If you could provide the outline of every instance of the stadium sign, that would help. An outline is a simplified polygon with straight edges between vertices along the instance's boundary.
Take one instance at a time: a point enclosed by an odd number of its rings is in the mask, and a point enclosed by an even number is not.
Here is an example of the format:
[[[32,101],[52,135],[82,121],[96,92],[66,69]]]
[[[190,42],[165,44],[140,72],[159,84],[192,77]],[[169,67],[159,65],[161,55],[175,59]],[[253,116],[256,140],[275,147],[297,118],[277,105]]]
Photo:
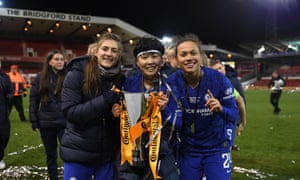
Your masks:
[[[41,11],[29,10],[13,9],[5,8],[1,8],[0,11],[0,15],[5,16],[10,16],[24,18],[44,19],[60,21],[64,21],[83,22],[90,22],[91,20],[91,16],[81,15],[73,14],[69,14],[53,12]]]

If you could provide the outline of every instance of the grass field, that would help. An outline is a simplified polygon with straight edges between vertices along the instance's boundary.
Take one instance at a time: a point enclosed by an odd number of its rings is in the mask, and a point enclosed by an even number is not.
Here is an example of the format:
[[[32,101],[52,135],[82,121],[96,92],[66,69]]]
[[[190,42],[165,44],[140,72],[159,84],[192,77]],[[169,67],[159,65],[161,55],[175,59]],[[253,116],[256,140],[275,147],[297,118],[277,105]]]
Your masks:
[[[282,95],[280,102],[280,106],[282,110],[279,115],[273,115],[273,111],[272,107],[269,103],[269,91],[265,90],[246,90],[247,106],[247,125],[245,130],[242,135],[236,138],[236,144],[242,149],[239,151],[233,151],[232,156],[234,168],[232,180],[263,179],[282,180],[295,180],[300,179],[300,91],[291,92],[286,90]],[[38,131],[32,131],[30,122],[21,122],[18,117],[17,113],[14,108],[10,117],[11,121],[11,135],[8,147],[7,147],[4,159],[9,168],[22,176],[14,179],[21,179],[25,176],[27,177],[36,173],[36,170],[29,171],[32,169],[38,169],[45,173],[45,169],[40,167],[46,167],[44,149]],[[28,97],[24,98],[25,111],[28,119]],[[24,169],[13,170],[16,167],[24,166],[29,167]],[[0,173],[4,178],[4,171]],[[59,163],[62,167],[62,162],[60,159]],[[15,177],[12,172],[5,172],[7,174],[11,173]]]
[[[233,161],[235,167],[245,168],[251,172],[252,169],[254,173],[245,172],[241,173],[234,171],[232,179],[236,180],[241,179],[263,179],[293,180],[300,179],[300,115],[300,92],[286,91],[282,94],[280,102],[281,113],[278,115],[273,115],[273,109],[269,102],[269,91],[265,90],[246,90],[247,106],[247,125],[245,130],[240,137],[236,137],[236,144],[242,149],[239,151],[233,151],[232,155]]]

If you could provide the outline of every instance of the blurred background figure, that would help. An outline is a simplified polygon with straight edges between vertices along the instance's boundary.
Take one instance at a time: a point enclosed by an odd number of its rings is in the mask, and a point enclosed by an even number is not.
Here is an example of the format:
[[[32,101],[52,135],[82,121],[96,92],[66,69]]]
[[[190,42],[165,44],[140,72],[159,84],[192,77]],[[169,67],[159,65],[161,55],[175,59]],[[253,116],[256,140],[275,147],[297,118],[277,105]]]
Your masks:
[[[243,98],[240,94],[236,88],[234,88],[234,94],[237,104],[239,111],[239,118],[236,124],[233,124],[232,127],[228,127],[233,129],[231,130],[234,132],[236,131],[236,134],[239,136],[244,129],[246,125],[247,118],[246,117],[246,106]],[[220,72],[228,77],[226,73],[226,65],[222,64],[223,63],[219,60],[211,60],[210,63],[210,67]],[[235,150],[240,150],[240,149],[235,143],[234,145],[234,140],[235,134],[233,134],[232,139],[232,149]],[[238,87],[240,86],[237,86],[238,82],[236,82],[236,86]],[[238,127],[235,131],[236,127],[235,129],[236,125]],[[234,79],[234,76],[232,76],[232,79]],[[227,66],[229,66],[228,64]]]
[[[279,107],[279,102],[282,92],[283,88],[286,84],[286,83],[285,79],[281,76],[279,75],[278,71],[273,71],[272,76],[271,74],[271,79],[268,84],[268,88],[269,88],[271,92],[270,97],[270,102],[274,108],[273,114],[274,113],[276,115],[280,113],[281,109]]]
[[[64,78],[66,74],[65,58],[61,52],[57,50],[54,50],[49,52],[45,58],[45,62],[40,73],[38,73],[32,84],[30,95],[30,121],[32,125],[32,129],[35,130],[39,129],[42,140],[45,148],[47,165],[47,169],[50,180],[58,180],[58,165],[57,161],[58,153],[58,141],[60,142],[62,138],[66,125],[66,120],[61,110],[61,94]]]
[[[9,101],[11,101],[13,95],[13,91],[11,83],[8,75],[1,70],[1,60],[0,63],[0,170],[5,168],[7,166],[6,165],[3,159],[4,157],[4,152],[9,140],[10,132],[9,110]]]
[[[177,60],[175,54],[175,42],[176,42],[178,37],[177,37],[173,40],[176,41],[172,44],[171,44],[165,48],[165,52],[163,56],[163,63],[162,67],[160,71],[160,73],[166,75],[164,76],[168,76],[179,68]]]
[[[11,65],[10,70],[10,71],[8,74],[12,83],[14,92],[12,100],[9,106],[9,113],[11,113],[12,108],[14,105],[17,111],[18,111],[20,120],[22,121],[26,121],[26,118],[24,114],[23,100],[23,96],[26,97],[27,95],[27,83],[25,79],[19,71],[19,69],[17,65]]]
[[[90,44],[89,44],[87,52],[87,55],[95,55],[97,48],[97,44],[98,46],[97,42],[95,42]]]
[[[229,77],[229,79],[231,83],[234,87],[239,93],[242,97],[245,103],[246,106],[246,99],[244,90],[240,80],[238,78],[238,74],[236,70],[237,69],[235,69],[229,65],[227,64],[224,65],[225,69],[225,74],[228,79]]]

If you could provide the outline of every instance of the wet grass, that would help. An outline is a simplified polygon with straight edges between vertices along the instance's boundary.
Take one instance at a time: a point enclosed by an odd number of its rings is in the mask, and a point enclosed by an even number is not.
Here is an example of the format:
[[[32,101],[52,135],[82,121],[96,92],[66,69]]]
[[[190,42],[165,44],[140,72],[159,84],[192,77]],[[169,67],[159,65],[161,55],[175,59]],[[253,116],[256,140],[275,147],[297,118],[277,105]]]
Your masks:
[[[242,149],[239,151],[233,151],[232,156],[234,168],[232,180],[262,179],[271,180],[293,180],[300,179],[300,114],[300,91],[291,92],[286,90],[282,95],[280,102],[280,106],[282,110],[279,115],[273,115],[273,111],[272,107],[269,103],[269,91],[265,90],[246,90],[247,106],[247,125],[245,130],[242,135],[236,138],[236,144]],[[46,179],[46,164],[45,151],[38,131],[32,131],[30,122],[21,122],[18,117],[17,113],[14,109],[10,117],[11,121],[11,134],[9,144],[6,150],[4,159],[7,165],[7,170],[0,172],[0,179]],[[24,100],[25,110],[28,119],[28,96]],[[61,167],[63,165],[62,161],[58,160]],[[62,176],[62,169],[60,169],[61,174]]]
[[[31,128],[31,124],[29,121],[25,122],[20,121],[17,111],[13,107],[10,117],[11,127],[10,138],[9,143],[6,149],[5,154],[4,160],[6,164],[7,168],[3,171],[0,170],[0,179],[34,179],[38,180],[47,178],[45,149],[42,143],[39,131],[33,131]],[[29,120],[28,108],[29,102],[29,96],[23,98],[24,109],[26,118]],[[61,167],[64,166],[60,158],[58,161]],[[62,175],[62,167],[60,171]]]
[[[280,107],[282,110],[279,115],[274,115],[272,106],[269,103],[269,91],[265,90],[246,90],[247,104],[247,127],[240,137],[236,137],[236,144],[242,149],[239,151],[233,151],[232,155],[234,166],[241,167],[248,169],[255,169],[260,171],[260,173],[250,173],[246,171],[242,173],[234,172],[232,178],[233,180],[244,179],[253,179],[254,176],[257,180],[260,175],[265,175],[264,179],[281,180],[291,180],[300,178],[300,142],[299,138],[300,126],[300,91],[285,91],[282,95],[280,101]]]

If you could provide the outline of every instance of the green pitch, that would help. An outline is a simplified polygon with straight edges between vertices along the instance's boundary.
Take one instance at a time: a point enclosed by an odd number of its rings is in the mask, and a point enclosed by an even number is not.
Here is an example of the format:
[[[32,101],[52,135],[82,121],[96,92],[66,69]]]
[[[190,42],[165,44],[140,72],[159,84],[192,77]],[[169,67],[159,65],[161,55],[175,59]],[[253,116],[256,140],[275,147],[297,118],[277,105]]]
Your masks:
[[[246,90],[247,108],[247,124],[245,130],[240,136],[236,138],[235,143],[242,149],[239,151],[233,151],[232,154],[233,163],[235,167],[232,178],[233,180],[246,179],[253,179],[292,180],[300,179],[300,90],[289,90],[284,91],[281,97],[279,105],[282,111],[279,115],[273,115],[273,108],[269,102],[270,96],[270,92],[267,90]]]
[[[285,90],[281,97],[280,102],[281,113],[278,115],[273,115],[273,109],[269,102],[269,90],[246,90],[247,108],[247,124],[245,129],[240,136],[236,138],[235,144],[239,146],[241,150],[232,152],[233,166],[234,166],[232,180],[262,179],[283,180],[295,180],[300,179],[300,90]],[[21,122],[18,117],[16,110],[14,108],[10,117],[11,121],[11,135],[8,147],[7,147],[4,159],[8,167],[24,166],[35,167],[46,167],[46,162],[44,148],[38,131],[32,131],[30,122]],[[25,111],[28,119],[28,105],[29,97],[24,98]],[[60,159],[59,163],[62,167],[62,162]]]

